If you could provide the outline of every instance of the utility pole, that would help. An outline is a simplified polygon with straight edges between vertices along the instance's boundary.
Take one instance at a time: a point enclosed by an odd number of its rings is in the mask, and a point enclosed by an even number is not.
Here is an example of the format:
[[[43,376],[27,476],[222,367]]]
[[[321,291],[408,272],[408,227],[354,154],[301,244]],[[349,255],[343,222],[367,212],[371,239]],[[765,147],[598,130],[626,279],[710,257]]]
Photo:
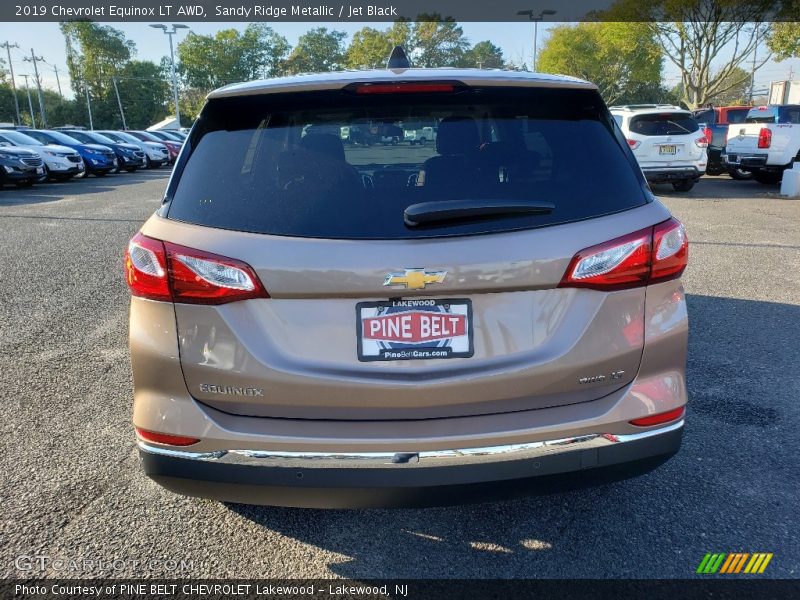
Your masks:
[[[176,75],[173,44],[172,37],[177,31],[177,29],[188,29],[188,26],[180,24],[172,24],[172,28],[170,31],[164,24],[151,24],[150,27],[163,30],[161,31],[168,36],[169,40],[171,63],[171,73],[176,115],[176,119],[179,129],[181,125],[177,80]]]
[[[89,92],[88,85],[84,84],[85,96],[87,105],[88,113],[89,120],[90,130],[93,130],[93,125],[92,112],[91,108]]]
[[[115,91],[123,126],[123,130],[127,130],[126,119],[125,121],[125,116],[118,89],[116,77],[112,77],[112,81],[114,86]]]
[[[533,71],[536,72],[537,68],[538,42],[538,23],[544,20],[545,16],[550,16],[556,14],[557,11],[550,9],[544,9],[538,15],[534,15],[534,10],[526,10],[518,11],[517,15],[522,16],[528,16],[530,21],[534,22],[534,37],[533,60]]]
[[[755,69],[758,46],[759,42],[758,35],[758,30],[756,30],[755,46],[753,53],[753,60],[751,70],[751,83],[749,93],[749,104],[753,104],[755,81]]]
[[[61,90],[61,88],[57,65],[53,65],[53,68],[55,73],[57,84],[59,95],[63,100],[62,88]]]
[[[12,92],[14,97],[16,116],[18,125],[21,125],[21,121],[19,105],[15,83],[15,80],[12,60],[11,62],[10,48],[19,48],[19,44],[10,44],[7,40],[5,43],[0,45],[5,47],[7,51],[9,66],[11,77]]]
[[[30,90],[28,82],[28,75],[26,74],[21,75],[25,80],[25,84],[27,95],[32,127],[35,129],[36,125],[32,102],[30,94]]]
[[[47,122],[43,99],[40,78],[38,73],[37,60],[44,61],[43,57],[36,57],[33,48],[31,48],[31,59],[25,58],[23,60],[33,63],[37,87],[40,110],[42,125],[43,127],[47,127]]]

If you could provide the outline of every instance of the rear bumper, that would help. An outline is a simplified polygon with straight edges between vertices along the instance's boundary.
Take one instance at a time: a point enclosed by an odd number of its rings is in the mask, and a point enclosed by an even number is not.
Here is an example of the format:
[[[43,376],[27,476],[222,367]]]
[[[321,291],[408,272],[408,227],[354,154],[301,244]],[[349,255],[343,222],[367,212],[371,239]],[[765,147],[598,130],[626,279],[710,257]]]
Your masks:
[[[697,179],[705,172],[691,165],[686,167],[646,167],[642,169],[647,181],[653,183],[658,183],[685,180],[688,179]]]
[[[480,501],[568,489],[631,477],[651,470],[674,455],[680,448],[684,424],[682,420],[666,426],[630,434],[594,434],[522,444],[413,453],[406,452],[344,453],[225,450],[210,452],[194,452],[158,446],[139,440],[140,454],[146,475],[173,492],[230,502],[322,508],[393,506],[426,506]]]
[[[724,163],[729,166],[733,166],[745,168],[750,167],[755,167],[757,168],[766,166],[768,155],[766,154],[751,154],[723,153],[723,159]]]

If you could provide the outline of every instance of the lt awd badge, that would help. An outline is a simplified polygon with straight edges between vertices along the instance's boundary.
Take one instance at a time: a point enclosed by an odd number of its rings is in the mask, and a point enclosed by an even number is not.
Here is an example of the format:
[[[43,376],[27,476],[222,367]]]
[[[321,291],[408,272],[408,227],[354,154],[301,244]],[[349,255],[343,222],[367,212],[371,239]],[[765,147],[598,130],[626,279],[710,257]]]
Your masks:
[[[423,268],[410,268],[400,272],[391,272],[386,275],[383,285],[391,287],[403,287],[410,290],[424,289],[428,284],[443,283],[447,273],[446,271],[428,271]]]

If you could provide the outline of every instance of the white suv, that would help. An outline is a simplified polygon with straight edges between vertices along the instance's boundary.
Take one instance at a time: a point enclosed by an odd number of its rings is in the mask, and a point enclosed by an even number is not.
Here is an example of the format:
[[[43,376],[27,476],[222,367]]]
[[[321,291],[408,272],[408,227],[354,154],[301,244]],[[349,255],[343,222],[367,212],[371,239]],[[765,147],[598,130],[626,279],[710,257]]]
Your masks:
[[[655,183],[670,182],[676,191],[689,191],[706,170],[708,141],[690,112],[672,105],[644,104],[611,107],[610,111],[622,131],[648,182]]]

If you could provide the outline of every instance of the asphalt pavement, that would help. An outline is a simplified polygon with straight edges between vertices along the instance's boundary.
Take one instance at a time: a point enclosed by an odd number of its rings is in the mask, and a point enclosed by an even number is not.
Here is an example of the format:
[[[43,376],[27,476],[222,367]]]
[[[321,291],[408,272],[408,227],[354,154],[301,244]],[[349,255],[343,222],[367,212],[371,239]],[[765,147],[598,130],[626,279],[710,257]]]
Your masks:
[[[240,506],[176,496],[156,486],[141,474],[130,421],[132,386],[127,345],[128,292],[123,279],[122,253],[127,241],[158,205],[169,174],[163,170],[36,186],[30,190],[0,189],[0,384],[3,414],[0,424],[0,577],[42,576],[321,577],[377,578],[472,577],[691,577],[706,552],[773,552],[765,577],[798,577],[800,570],[798,435],[800,400],[800,202],[778,198],[777,189],[721,177],[704,179],[687,195],[659,186],[654,190],[686,225],[691,241],[690,265],[684,277],[691,323],[688,379],[690,398],[683,449],[673,460],[646,476],[597,488],[503,502],[435,509],[326,511]]]

